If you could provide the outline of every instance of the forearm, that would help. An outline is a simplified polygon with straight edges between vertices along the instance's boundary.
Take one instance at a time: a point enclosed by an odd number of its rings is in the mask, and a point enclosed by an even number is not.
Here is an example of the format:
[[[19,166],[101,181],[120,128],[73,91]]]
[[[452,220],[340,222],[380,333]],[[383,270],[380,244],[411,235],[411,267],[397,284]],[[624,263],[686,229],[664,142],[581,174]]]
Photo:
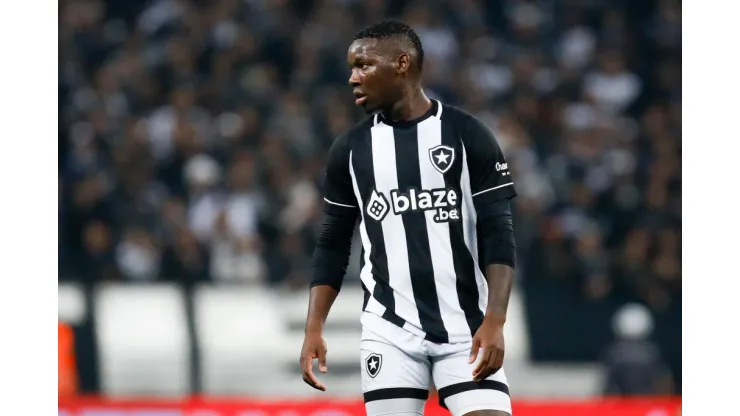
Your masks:
[[[500,264],[491,264],[486,269],[488,288],[488,304],[486,312],[485,319],[503,324],[506,320],[507,311],[514,278],[514,269],[508,265]]]
[[[483,244],[483,261],[486,266],[486,277],[489,291],[488,298],[488,305],[485,318],[502,323],[506,321],[506,314],[515,274],[514,269],[516,261],[516,250],[512,217],[510,205],[508,200],[503,200],[477,208],[479,213],[480,230]]]
[[[320,332],[328,316],[328,314],[339,292],[331,286],[325,285],[317,285],[311,288],[305,332]]]
[[[309,307],[306,325],[306,330],[320,330],[328,315],[330,309],[341,287],[350,256],[351,240],[354,228],[357,212],[346,208],[327,206],[325,210],[322,229],[316,244],[313,259],[313,276],[310,285],[310,292]]]

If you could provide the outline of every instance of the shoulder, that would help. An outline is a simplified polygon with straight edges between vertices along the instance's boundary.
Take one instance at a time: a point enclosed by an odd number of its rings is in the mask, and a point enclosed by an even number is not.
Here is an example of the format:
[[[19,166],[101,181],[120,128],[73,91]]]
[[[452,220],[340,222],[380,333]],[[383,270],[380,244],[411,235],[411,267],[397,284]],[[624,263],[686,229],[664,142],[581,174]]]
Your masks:
[[[373,124],[373,116],[368,116],[337,137],[332,144],[329,153],[329,159],[335,162],[339,160],[348,160],[354,143],[361,139],[372,126]]]
[[[371,129],[374,124],[375,115],[369,115],[364,118],[344,133],[345,140],[351,141],[363,136]]]
[[[473,144],[482,139],[486,141],[494,139],[491,129],[479,118],[465,110],[455,106],[443,104],[443,111],[441,115],[443,122],[449,123],[452,127],[460,136],[463,141],[469,144]]]
[[[348,151],[351,149],[353,143],[365,135],[374,124],[374,115],[368,116],[340,135],[334,140],[332,147],[333,149],[338,148]]]
[[[462,108],[452,105],[446,104],[442,104],[442,110],[441,119],[445,122],[450,124],[457,130],[461,132],[478,131],[476,130],[485,129],[485,124],[478,118]]]

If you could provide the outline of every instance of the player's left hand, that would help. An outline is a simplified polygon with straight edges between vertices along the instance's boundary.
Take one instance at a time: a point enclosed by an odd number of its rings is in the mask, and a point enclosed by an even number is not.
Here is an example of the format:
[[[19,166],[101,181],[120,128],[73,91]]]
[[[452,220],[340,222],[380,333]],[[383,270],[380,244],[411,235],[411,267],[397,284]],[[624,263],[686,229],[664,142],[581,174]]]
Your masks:
[[[473,337],[472,343],[471,354],[469,360],[470,364],[474,363],[478,357],[480,349],[482,349],[480,360],[473,372],[473,381],[480,381],[485,379],[499,370],[503,365],[505,346],[503,332],[503,323],[495,322],[491,320],[485,319],[482,324]]]

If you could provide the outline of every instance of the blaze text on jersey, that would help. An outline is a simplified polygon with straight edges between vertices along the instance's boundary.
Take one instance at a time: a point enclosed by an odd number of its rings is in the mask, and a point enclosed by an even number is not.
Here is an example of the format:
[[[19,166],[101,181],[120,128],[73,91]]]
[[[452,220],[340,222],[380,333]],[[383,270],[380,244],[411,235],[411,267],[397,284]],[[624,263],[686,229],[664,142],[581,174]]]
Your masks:
[[[427,190],[419,190],[411,188],[405,194],[396,189],[390,190],[390,205],[386,196],[374,190],[365,210],[370,217],[380,222],[390,210],[394,215],[402,215],[409,212],[428,211],[435,211],[433,218],[435,222],[444,222],[460,220],[458,191],[453,188],[443,188]]]

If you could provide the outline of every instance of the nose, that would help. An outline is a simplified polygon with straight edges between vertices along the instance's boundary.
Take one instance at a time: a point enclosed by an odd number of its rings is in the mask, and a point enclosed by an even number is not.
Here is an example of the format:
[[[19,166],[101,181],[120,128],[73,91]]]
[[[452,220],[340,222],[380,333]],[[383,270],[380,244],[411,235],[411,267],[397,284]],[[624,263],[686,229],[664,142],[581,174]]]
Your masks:
[[[349,83],[352,87],[356,87],[360,85],[360,77],[358,73],[357,69],[352,69],[352,71],[348,81]]]

